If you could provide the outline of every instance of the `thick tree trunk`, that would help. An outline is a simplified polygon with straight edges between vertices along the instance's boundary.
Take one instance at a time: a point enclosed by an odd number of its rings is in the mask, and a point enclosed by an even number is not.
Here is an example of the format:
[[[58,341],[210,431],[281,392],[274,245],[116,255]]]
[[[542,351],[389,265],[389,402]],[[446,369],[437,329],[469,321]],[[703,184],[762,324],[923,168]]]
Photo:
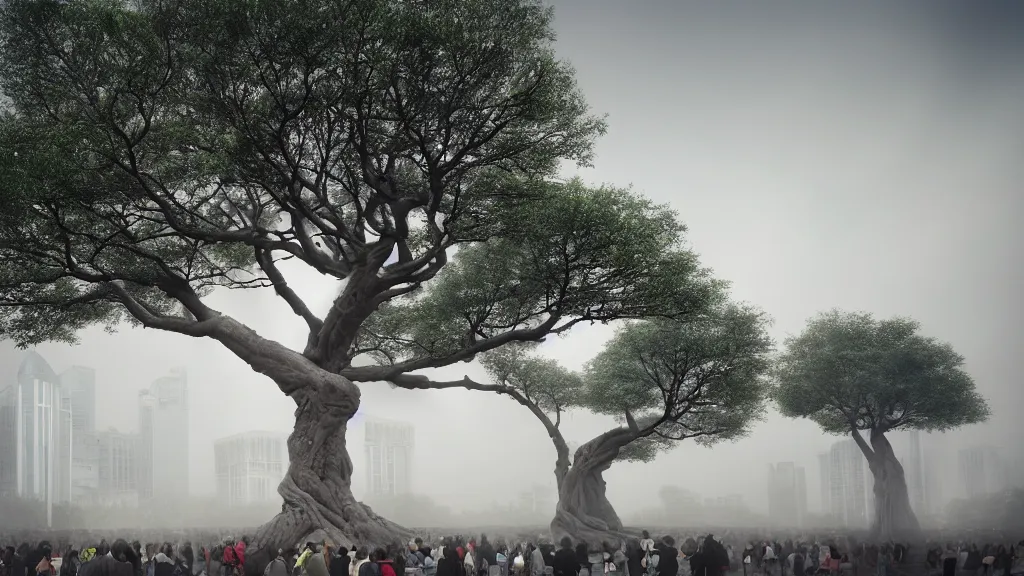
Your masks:
[[[296,401],[295,426],[288,440],[289,468],[278,490],[284,501],[281,512],[257,530],[247,550],[245,570],[249,576],[259,576],[279,549],[294,546],[306,541],[328,539],[336,546],[368,545],[381,546],[400,542],[409,534],[406,530],[376,515],[367,507],[355,500],[351,491],[352,463],[346,447],[347,424],[359,407],[360,391],[350,380],[320,368],[309,359],[273,341],[262,338],[246,326],[226,316],[211,320],[209,336],[221,342],[258,372],[269,376],[282,391]]]
[[[606,495],[606,484],[602,477],[618,456],[621,449],[635,438],[635,432],[627,428],[620,428],[605,433],[581,446],[575,453],[572,467],[567,471],[559,488],[559,501],[550,527],[555,540],[567,535],[577,542],[585,542],[592,547],[607,542],[617,546],[628,535],[624,533],[622,523]]]
[[[883,433],[873,433],[870,438],[873,456],[867,460],[874,480],[874,517],[872,523],[873,532],[881,539],[887,541],[894,540],[906,542],[918,539],[921,534],[920,526],[911,505],[903,466],[896,457],[890,444]]]
[[[347,423],[358,407],[358,393],[353,395],[348,386],[323,384],[294,394],[297,404],[295,429],[288,440],[289,469],[278,490],[284,500],[281,512],[258,530],[251,544],[251,552],[247,555],[246,574],[260,574],[279,549],[310,541],[330,540],[336,546],[350,547],[354,545],[385,546],[402,542],[409,535],[406,530],[378,516],[368,507],[356,501],[351,492],[352,463],[346,445]],[[332,379],[341,377],[327,375]]]

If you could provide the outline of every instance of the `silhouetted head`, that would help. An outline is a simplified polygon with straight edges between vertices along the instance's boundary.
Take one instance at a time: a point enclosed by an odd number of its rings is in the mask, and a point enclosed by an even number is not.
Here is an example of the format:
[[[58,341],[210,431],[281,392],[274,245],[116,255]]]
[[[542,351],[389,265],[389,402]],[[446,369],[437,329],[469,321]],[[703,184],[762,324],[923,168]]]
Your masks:
[[[573,546],[571,538],[568,536],[563,536],[560,542],[561,548],[565,549],[572,550],[572,546]]]
[[[131,557],[134,556],[133,551],[129,545],[128,542],[122,539],[116,539],[110,546],[109,554],[115,559],[120,562],[129,562]]]
[[[649,531],[645,530],[643,531],[642,532],[642,537],[645,539],[649,539],[650,537]]]

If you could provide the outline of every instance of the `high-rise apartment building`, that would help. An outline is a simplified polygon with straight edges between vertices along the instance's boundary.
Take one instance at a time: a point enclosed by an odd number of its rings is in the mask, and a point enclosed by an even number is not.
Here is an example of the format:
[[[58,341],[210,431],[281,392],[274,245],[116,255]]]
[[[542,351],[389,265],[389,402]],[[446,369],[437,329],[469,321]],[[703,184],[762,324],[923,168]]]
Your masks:
[[[769,466],[768,494],[769,517],[774,526],[785,527],[802,527],[806,516],[806,477],[804,468],[798,467],[791,461]]]
[[[98,456],[98,500],[104,504],[137,505],[139,500],[138,474],[139,470],[138,456],[140,445],[140,436],[136,434],[127,434],[112,430],[97,432]]]
[[[820,512],[826,515],[831,515],[831,460],[830,453],[826,452],[818,455],[819,465],[819,479],[820,499],[821,503]]]
[[[833,520],[838,526],[849,528],[867,528],[871,516],[869,511],[874,499],[869,496],[867,477],[867,467],[865,458],[854,440],[850,439],[834,443],[829,454],[830,509]]]
[[[48,520],[51,516],[53,504],[70,502],[72,497],[72,458],[73,424],[70,397],[62,390],[59,379],[48,363],[37,352],[31,351],[26,355],[19,368],[16,382],[0,390],[0,432],[0,483],[0,493],[46,501]]]
[[[1005,460],[995,447],[983,446],[977,446],[960,450],[958,456],[958,474],[964,496],[970,498],[996,493],[1007,488],[1009,484],[1009,470]]]
[[[287,471],[289,463],[287,444],[288,434],[256,431],[239,434],[218,440],[214,444],[214,460],[218,498],[232,506],[241,506],[254,504],[280,502],[277,490]]]
[[[369,494],[376,497],[409,494],[411,486],[411,463],[414,445],[414,427],[408,423],[392,422],[376,419],[367,419],[364,424],[365,428],[364,439],[366,454],[366,465]]]
[[[64,395],[69,399],[72,418],[72,501],[79,503],[93,503],[98,496],[99,454],[95,426],[96,399],[95,386],[95,370],[87,367],[73,366],[59,375],[60,383]]]
[[[181,368],[173,370],[171,375],[157,379],[148,390],[141,391],[139,395],[139,417],[140,443],[138,451],[138,474],[139,498],[144,501],[153,498],[163,499],[186,497],[189,493],[188,452],[189,442],[189,416],[186,372]]]

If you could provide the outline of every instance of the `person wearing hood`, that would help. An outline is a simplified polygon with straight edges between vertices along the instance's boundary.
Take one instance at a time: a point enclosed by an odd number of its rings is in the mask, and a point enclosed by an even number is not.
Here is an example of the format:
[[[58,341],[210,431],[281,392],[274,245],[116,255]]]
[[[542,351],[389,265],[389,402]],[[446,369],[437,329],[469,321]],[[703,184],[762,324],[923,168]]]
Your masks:
[[[329,571],[329,547],[325,545],[318,548],[314,547],[312,554],[310,554],[304,564],[305,572],[308,576],[330,576]]]
[[[463,573],[461,567],[462,563],[455,548],[451,545],[441,546],[441,557],[437,563],[435,576],[462,576]]]
[[[173,548],[169,543],[165,543],[153,557],[152,561],[153,567],[153,572],[154,576],[174,576],[175,567],[175,563],[173,559]]]
[[[478,566],[483,566],[485,562],[489,571],[492,567],[497,568],[497,554],[495,548],[485,535],[481,535],[480,542],[475,551]]]
[[[705,566],[707,576],[721,576],[730,571],[730,560],[727,552],[724,546],[719,542],[715,540],[713,534],[708,534],[705,538],[703,544]]]
[[[546,565],[544,555],[540,547],[531,545],[530,546],[531,550],[530,557],[530,570],[531,576],[544,576]]]

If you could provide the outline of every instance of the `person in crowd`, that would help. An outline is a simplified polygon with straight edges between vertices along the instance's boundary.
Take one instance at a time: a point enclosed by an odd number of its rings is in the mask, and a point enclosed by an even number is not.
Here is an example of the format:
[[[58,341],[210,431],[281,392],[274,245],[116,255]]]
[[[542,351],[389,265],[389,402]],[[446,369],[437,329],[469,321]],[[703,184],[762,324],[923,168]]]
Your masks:
[[[304,564],[304,573],[308,576],[330,576],[329,571],[330,548],[329,543],[326,542],[318,546],[314,544],[308,557]]]
[[[89,576],[133,576],[134,570],[131,560],[135,555],[128,542],[122,539],[116,539],[109,547],[109,552],[96,559],[94,564],[89,572]]]
[[[373,561],[379,567],[379,576],[397,576],[393,559],[389,558],[385,549],[381,548],[377,548],[373,554]]]
[[[664,536],[659,544],[657,548],[658,557],[657,572],[657,576],[677,576],[679,569],[678,557],[679,553],[675,546],[674,539],[670,536]]]
[[[449,544],[440,548],[442,557],[438,560],[436,568],[436,576],[463,576],[462,562],[455,547]]]
[[[349,553],[349,549],[344,546],[340,546],[336,551],[331,553],[330,561],[328,566],[330,576],[349,576],[350,567],[352,558]]]
[[[498,565],[496,555],[496,550],[485,534],[481,534],[480,542],[476,549],[477,564],[480,570],[480,576],[497,576]],[[489,574],[493,570],[496,574]]]
[[[56,569],[53,563],[52,556],[52,549],[47,542],[44,547],[41,543],[40,551],[40,558],[35,567],[35,574],[38,576],[56,576]]]

